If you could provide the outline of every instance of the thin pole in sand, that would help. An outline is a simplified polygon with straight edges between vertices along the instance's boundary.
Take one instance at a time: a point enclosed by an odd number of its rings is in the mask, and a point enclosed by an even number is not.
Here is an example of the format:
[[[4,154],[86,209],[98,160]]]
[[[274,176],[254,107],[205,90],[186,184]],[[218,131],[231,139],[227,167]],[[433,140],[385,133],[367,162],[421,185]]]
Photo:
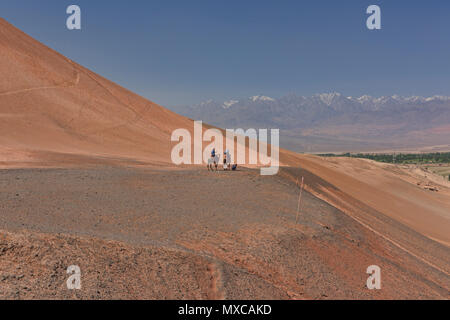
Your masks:
[[[301,201],[303,188],[304,186],[304,178],[302,175],[302,181],[301,185],[300,190],[298,201],[297,213],[296,218],[296,224],[297,224],[299,216],[300,210]],[[297,180],[297,186],[298,184],[298,178]]]

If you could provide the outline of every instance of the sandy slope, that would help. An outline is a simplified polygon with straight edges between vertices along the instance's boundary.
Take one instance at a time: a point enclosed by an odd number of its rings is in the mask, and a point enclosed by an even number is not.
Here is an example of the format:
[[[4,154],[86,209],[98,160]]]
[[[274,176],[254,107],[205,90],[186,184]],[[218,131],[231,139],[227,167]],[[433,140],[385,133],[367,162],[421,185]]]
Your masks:
[[[397,220],[402,223],[409,226],[425,235],[450,247],[450,197],[449,190],[443,186],[439,192],[428,191],[417,185],[419,178],[411,175],[393,165],[381,164],[363,159],[342,158],[340,159],[322,158],[311,156],[301,156],[299,161],[302,167],[326,180],[341,192],[360,201],[369,207]],[[349,201],[345,196],[341,195],[340,200],[345,202]],[[323,190],[325,196],[331,190]]]
[[[351,228],[343,233],[331,225],[339,214],[329,209],[331,220],[319,221],[333,234],[332,241],[325,241],[324,234],[311,232],[307,222],[292,236],[292,224],[276,230],[271,223],[257,226],[243,221],[241,230],[205,232],[203,239],[195,239],[196,229],[174,242],[185,250],[199,252],[240,270],[249,275],[256,275],[271,285],[259,291],[253,287],[248,293],[226,291],[226,297],[250,297],[252,292],[259,292],[261,297],[297,297],[318,298],[330,290],[330,281],[342,281],[340,289],[334,289],[332,297],[373,297],[361,291],[351,289],[360,283],[364,274],[357,279],[339,264],[339,259],[355,264],[354,271],[366,268],[374,254],[390,261],[387,270],[398,264],[406,280],[392,285],[399,288],[400,295],[387,291],[378,297],[417,297],[421,291],[429,293],[428,297],[445,297],[449,287],[450,197],[448,192],[430,192],[420,187],[404,172],[394,167],[356,159],[324,159],[313,156],[299,155],[282,149],[281,158],[282,164],[289,167],[278,175],[291,183],[301,176],[306,178],[307,190],[316,197],[309,198],[311,220],[318,220],[318,213],[313,204],[319,198],[346,214],[338,222]],[[193,129],[192,121],[171,112],[101,77],[46,47],[0,19],[0,157],[0,166],[4,168],[79,167],[106,165],[173,169],[170,159],[170,135],[175,128]],[[38,238],[53,237],[47,233],[73,233],[79,237],[78,230],[67,228],[56,228],[56,216],[46,229],[40,225],[41,219],[36,220]],[[3,217],[11,216],[4,228],[19,231],[13,220],[25,211],[16,212],[17,204],[9,198],[1,207]],[[309,275],[308,279],[322,279],[315,289],[299,285],[304,279],[300,275],[317,265],[319,275]],[[32,251],[8,251],[18,263]],[[199,290],[198,295],[167,295],[167,297],[211,297],[206,290]],[[19,242],[21,248],[28,238],[10,235],[7,244]],[[262,191],[269,200],[282,195],[272,191],[270,184]],[[11,256],[0,255],[1,271],[9,270],[13,266],[5,264]],[[315,256],[311,261],[300,255],[295,248],[307,244],[304,254]],[[61,199],[57,197],[39,210],[40,215]],[[54,182],[71,190],[63,175]],[[171,191],[170,176],[179,171],[171,171],[163,187]],[[138,250],[129,238],[115,240],[126,242],[131,250]],[[130,211],[119,212],[126,216],[138,212],[134,203]],[[237,205],[246,204],[245,191],[241,193]],[[33,229],[31,214],[22,221]],[[417,286],[410,284],[415,275],[422,277]],[[280,263],[270,269],[270,259],[279,259]],[[191,205],[202,213],[210,205],[205,203],[206,207]],[[282,259],[271,248],[278,243]],[[40,200],[36,200],[23,209],[36,207]],[[355,242],[367,246],[360,253]],[[30,199],[40,190],[31,188]],[[113,293],[93,297],[118,297]],[[211,187],[205,180],[199,188]],[[94,238],[103,236],[94,232],[88,235]],[[4,296],[15,297],[13,291],[8,291]],[[30,180],[38,176],[28,170]],[[84,214],[79,206],[74,215]],[[111,239],[115,233],[110,233],[104,239]],[[290,278],[293,273],[300,273],[299,277]],[[229,281],[236,284],[237,280],[230,276]],[[348,245],[343,239],[354,239]],[[252,229],[261,231],[256,233],[247,232]],[[161,297],[151,294],[141,297]],[[196,181],[195,175],[188,179]],[[326,272],[333,276],[325,277]],[[259,260],[260,253],[264,261]]]
[[[39,158],[43,155],[39,151],[132,158],[154,163],[168,162],[171,148],[170,135],[175,128],[191,128],[193,124],[187,119],[177,115],[95,74],[53,51],[11,26],[5,20],[0,20],[0,69],[2,73],[0,80],[0,151],[6,150],[0,160],[7,164],[10,160],[28,162],[32,158]]]

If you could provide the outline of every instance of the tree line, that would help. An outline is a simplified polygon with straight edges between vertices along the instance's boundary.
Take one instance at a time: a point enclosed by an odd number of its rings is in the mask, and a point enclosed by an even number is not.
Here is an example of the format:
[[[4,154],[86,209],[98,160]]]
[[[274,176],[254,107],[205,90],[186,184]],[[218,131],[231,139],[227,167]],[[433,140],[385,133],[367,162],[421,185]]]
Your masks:
[[[429,164],[450,163],[450,152],[438,152],[436,153],[412,153],[404,154],[400,153],[398,154],[394,153],[390,154],[381,154],[372,153],[368,154],[362,153],[353,153],[331,154],[332,153],[325,154],[321,154],[318,156],[329,157],[344,157],[361,158],[368,159],[380,162],[388,163],[407,164]]]

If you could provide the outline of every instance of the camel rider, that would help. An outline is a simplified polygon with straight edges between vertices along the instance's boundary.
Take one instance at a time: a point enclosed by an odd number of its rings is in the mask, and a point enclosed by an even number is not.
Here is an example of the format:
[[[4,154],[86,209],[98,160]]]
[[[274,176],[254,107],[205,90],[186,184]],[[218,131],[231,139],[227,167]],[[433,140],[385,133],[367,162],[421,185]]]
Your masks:
[[[214,147],[211,152],[211,158],[215,158],[216,152]]]

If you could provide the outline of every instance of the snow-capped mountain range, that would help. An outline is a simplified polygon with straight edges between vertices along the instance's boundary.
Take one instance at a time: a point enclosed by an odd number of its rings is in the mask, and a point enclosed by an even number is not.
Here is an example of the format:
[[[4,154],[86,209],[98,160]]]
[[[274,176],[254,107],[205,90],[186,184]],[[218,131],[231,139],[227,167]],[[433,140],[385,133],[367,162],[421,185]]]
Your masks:
[[[450,101],[450,97],[437,95],[430,97],[413,96],[407,97],[403,97],[398,95],[377,97],[373,97],[368,95],[364,95],[360,97],[344,96],[342,94],[334,92],[335,93],[327,93],[317,94],[310,97],[290,95],[277,100],[277,99],[266,96],[260,95],[253,96],[248,98],[234,99],[229,100],[222,103],[212,100],[208,100],[199,104],[199,106],[217,106],[217,104],[221,104],[224,109],[227,109],[234,105],[244,104],[248,102],[284,102],[287,100],[296,100],[299,104],[303,105],[308,103],[313,104],[319,102],[331,107],[335,104],[341,104],[343,101],[350,104],[355,103],[368,107],[369,109],[376,110],[385,105],[392,104],[405,104],[416,103],[439,102],[446,102]]]
[[[394,141],[402,141],[403,146],[410,140],[421,145],[446,143],[450,144],[450,97],[442,96],[422,97],[418,96],[404,97],[398,95],[377,97],[366,95],[359,97],[346,96],[337,92],[318,94],[308,97],[291,94],[277,99],[269,96],[259,95],[243,98],[235,98],[225,101],[219,101],[209,100],[195,105],[175,107],[171,109],[192,119],[199,120],[224,128],[280,128],[284,134],[284,141],[304,141],[307,137],[310,141],[313,136],[316,142],[326,141],[325,145],[337,145],[345,141],[338,149],[352,150],[347,142],[352,141],[359,145],[366,146],[382,144],[386,148],[396,145]],[[297,151],[302,151],[302,147],[291,147]],[[289,147],[285,142],[284,147]]]

